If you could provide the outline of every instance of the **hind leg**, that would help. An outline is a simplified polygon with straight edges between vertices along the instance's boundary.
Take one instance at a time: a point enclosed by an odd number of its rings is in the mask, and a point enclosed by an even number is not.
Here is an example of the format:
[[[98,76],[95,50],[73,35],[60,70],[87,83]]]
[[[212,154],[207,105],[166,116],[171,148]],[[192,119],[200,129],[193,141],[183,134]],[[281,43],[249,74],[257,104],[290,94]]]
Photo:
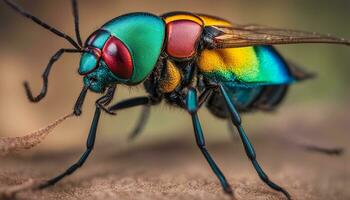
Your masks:
[[[237,129],[245,149],[247,155],[251,161],[256,171],[263,182],[273,189],[282,193],[290,200],[291,198],[290,194],[284,189],[270,180],[269,178],[260,166],[260,165],[256,159],[256,153],[243,128],[241,125],[241,120],[240,116],[233,103],[226,91],[226,90],[223,85],[219,85],[220,90],[225,100],[227,106],[230,112],[231,116],[232,123],[234,124]]]

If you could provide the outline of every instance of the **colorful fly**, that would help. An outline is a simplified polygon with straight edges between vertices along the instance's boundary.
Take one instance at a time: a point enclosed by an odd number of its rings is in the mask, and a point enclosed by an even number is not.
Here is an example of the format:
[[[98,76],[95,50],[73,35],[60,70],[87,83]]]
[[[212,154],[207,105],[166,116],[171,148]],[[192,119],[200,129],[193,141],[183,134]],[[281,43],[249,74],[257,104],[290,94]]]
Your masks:
[[[105,95],[96,101],[96,108],[87,142],[87,148],[78,161],[62,173],[39,186],[40,189],[53,185],[82,166],[93,149],[98,122],[102,110],[112,115],[118,110],[143,105],[144,109],[138,125],[131,135],[132,139],[141,131],[146,121],[151,106],[159,104],[163,99],[172,105],[186,110],[191,115],[197,144],[215,174],[218,178],[225,192],[232,195],[232,190],[225,177],[205,147],[205,140],[197,114],[197,110],[205,104],[212,114],[223,119],[230,119],[238,131],[248,157],[262,181],[275,190],[283,193],[287,198],[292,199],[287,191],[270,180],[258,163],[254,149],[242,127],[240,113],[255,110],[267,111],[275,109],[283,99],[289,86],[294,83],[313,76],[301,69],[287,63],[271,45],[282,44],[309,43],[329,43],[350,45],[350,41],[320,34],[255,25],[237,25],[217,17],[186,12],[173,12],[158,16],[148,13],[131,13],[112,19],[88,37],[84,45],[82,45],[79,30],[77,1],[72,0],[76,34],[77,41],[23,10],[9,0],[3,1],[16,11],[71,43],[74,48],[70,49],[60,49],[51,59],[43,74],[43,86],[39,95],[33,96],[26,81],[25,87],[29,100],[33,102],[38,102],[45,97],[47,90],[49,73],[54,62],[58,60],[63,53],[82,53],[78,72],[83,76],[84,86],[74,107],[74,115],[80,115],[83,102],[88,90]],[[113,105],[109,106],[115,92],[117,84],[132,86],[143,84],[149,95],[125,100]]]

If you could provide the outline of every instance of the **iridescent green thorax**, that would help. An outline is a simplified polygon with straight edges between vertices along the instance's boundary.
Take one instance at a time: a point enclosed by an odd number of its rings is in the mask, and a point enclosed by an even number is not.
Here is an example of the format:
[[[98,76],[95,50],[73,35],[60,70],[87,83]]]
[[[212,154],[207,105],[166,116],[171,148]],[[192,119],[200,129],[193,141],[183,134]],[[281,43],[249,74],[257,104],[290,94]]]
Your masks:
[[[129,49],[132,56],[134,66],[134,70],[131,78],[125,82],[128,84],[137,84],[144,80],[152,71],[155,66],[160,55],[162,50],[165,34],[165,24],[161,18],[152,14],[144,13],[133,13],[118,17],[106,23],[101,29],[105,30],[111,33],[111,35],[116,37],[122,41]]]

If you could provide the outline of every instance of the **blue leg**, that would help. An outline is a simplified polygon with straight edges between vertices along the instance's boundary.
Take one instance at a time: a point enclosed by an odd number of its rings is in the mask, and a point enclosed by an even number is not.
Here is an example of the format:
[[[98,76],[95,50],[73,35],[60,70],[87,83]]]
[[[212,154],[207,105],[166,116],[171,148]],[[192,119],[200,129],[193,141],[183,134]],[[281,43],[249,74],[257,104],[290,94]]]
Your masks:
[[[62,173],[38,186],[38,189],[43,189],[47,187],[51,186],[55,184],[65,177],[73,173],[84,164],[86,160],[89,156],[92,151],[93,150],[95,141],[97,128],[100,117],[101,111],[102,108],[100,106],[104,107],[105,105],[109,104],[113,97],[115,90],[115,86],[111,86],[108,90],[107,94],[99,98],[96,102],[96,107],[94,116],[92,122],[88,137],[86,143],[86,149],[84,153],[83,153],[78,161],[72,165]],[[80,113],[80,109],[85,96],[84,92],[84,88],[77,102],[75,107],[77,107],[78,113]]]
[[[291,200],[291,196],[290,195],[287,191],[270,180],[263,170],[262,169],[256,159],[256,153],[245,132],[241,125],[241,120],[240,116],[233,103],[226,91],[226,90],[223,85],[219,85],[220,90],[224,98],[228,108],[231,114],[231,119],[233,123],[236,127],[239,133],[240,137],[242,141],[247,155],[251,161],[254,167],[262,181],[264,182],[273,189],[277,191],[281,192],[290,200]]]
[[[210,155],[208,151],[205,146],[205,140],[197,113],[198,105],[196,90],[192,88],[190,88],[187,95],[186,102],[187,111],[191,114],[197,144],[206,159],[213,171],[216,175],[220,181],[221,184],[225,192],[229,194],[232,194],[232,190],[229,184],[221,171],[215,162]]]
[[[59,175],[47,181],[39,186],[38,189],[43,189],[45,188],[53,185],[62,179],[66,176],[70,175],[83,165],[88,157],[92,151],[94,146],[96,134],[97,127],[99,120],[101,112],[100,108],[96,107],[95,113],[93,119],[88,138],[87,137],[86,147],[86,151],[85,151],[77,162],[69,167],[66,171]]]

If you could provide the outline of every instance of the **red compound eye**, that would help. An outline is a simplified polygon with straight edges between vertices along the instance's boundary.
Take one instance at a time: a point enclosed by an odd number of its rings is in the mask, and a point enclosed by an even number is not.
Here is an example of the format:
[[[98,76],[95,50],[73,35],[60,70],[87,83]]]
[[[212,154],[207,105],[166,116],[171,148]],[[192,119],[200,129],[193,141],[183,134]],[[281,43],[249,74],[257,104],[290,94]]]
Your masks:
[[[102,57],[104,61],[111,71],[118,77],[122,79],[127,79],[131,78],[133,67],[132,59],[129,51],[127,47],[118,39],[114,37],[110,37],[105,44],[102,51]]]

